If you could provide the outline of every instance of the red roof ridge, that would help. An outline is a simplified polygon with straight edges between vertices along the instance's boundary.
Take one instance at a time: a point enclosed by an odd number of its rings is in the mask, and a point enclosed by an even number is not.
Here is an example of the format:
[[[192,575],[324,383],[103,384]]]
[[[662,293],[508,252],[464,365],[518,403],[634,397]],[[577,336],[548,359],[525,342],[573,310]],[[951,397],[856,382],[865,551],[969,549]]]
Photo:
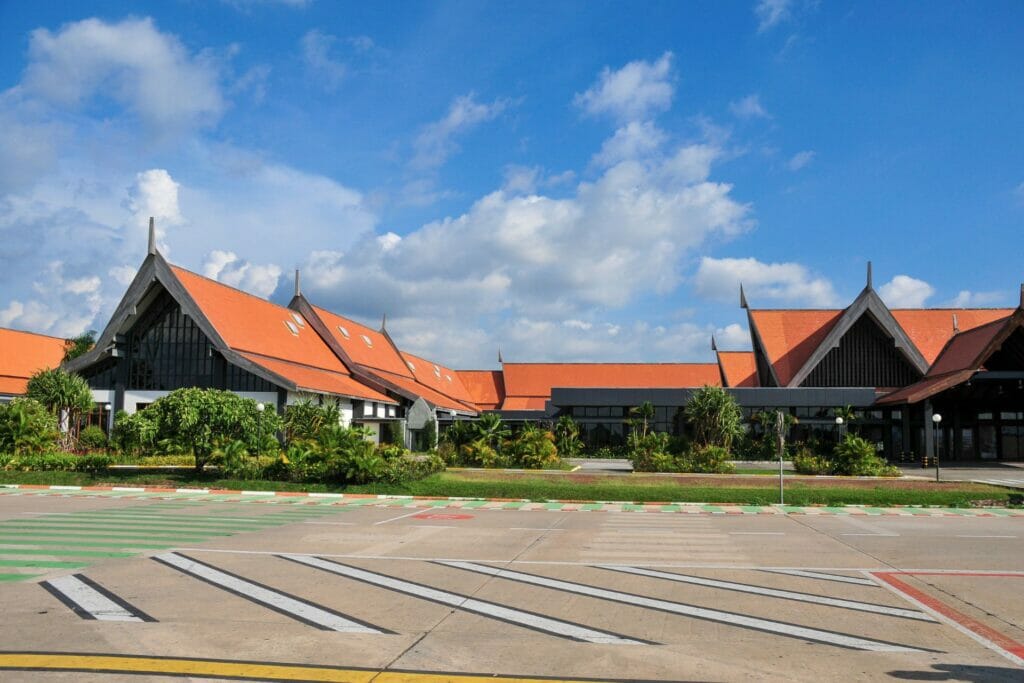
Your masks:
[[[585,365],[589,366],[604,365],[632,365],[636,366],[685,365],[714,365],[714,361],[696,361],[674,362],[670,361],[660,362],[646,362],[640,361],[620,362],[610,361],[588,362],[566,361],[568,362],[550,362],[542,361],[540,362],[505,362],[504,365],[547,365],[574,366]],[[490,370],[488,372],[501,371],[499,370]]]
[[[194,276],[208,281],[225,288],[229,289],[246,296],[271,305],[287,310],[291,312],[295,312],[283,305],[275,303],[269,299],[261,297],[257,295],[213,278],[209,277],[175,264],[168,264],[172,270],[180,270]]]

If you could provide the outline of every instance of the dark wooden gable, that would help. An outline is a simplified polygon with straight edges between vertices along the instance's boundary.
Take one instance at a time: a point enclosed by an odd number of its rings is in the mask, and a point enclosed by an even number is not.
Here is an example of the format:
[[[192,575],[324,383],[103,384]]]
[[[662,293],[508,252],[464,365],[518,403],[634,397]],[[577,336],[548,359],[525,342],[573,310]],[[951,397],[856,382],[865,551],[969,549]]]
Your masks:
[[[922,377],[922,373],[913,366],[896,346],[895,341],[870,314],[865,313],[842,335],[837,346],[831,348],[801,382],[801,387],[901,387],[914,383]]]
[[[984,362],[985,369],[991,371],[1019,371],[1024,370],[1024,328],[1017,326],[999,346]]]

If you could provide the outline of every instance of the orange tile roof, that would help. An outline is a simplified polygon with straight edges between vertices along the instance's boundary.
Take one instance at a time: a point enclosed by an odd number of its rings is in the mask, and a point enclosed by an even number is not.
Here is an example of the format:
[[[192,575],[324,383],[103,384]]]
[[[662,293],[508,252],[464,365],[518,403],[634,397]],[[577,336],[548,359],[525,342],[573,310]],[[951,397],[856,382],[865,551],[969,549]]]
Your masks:
[[[412,379],[386,372],[380,371],[373,374],[425,400],[434,405],[445,409],[466,412],[476,412],[477,408],[472,405],[465,405]]]
[[[344,374],[350,373],[302,316],[284,307],[178,267],[171,266],[175,275],[229,347],[238,351],[246,351]],[[297,327],[298,334],[293,334],[288,327],[289,322]]]
[[[544,410],[549,397],[507,397],[501,406],[501,410]]]
[[[381,332],[317,306],[312,306],[313,310],[319,316],[334,338],[354,362],[372,369],[380,370],[408,378],[414,377],[395,348]],[[349,335],[343,334],[342,329]]]
[[[1014,309],[892,309],[893,315],[929,364],[934,363],[942,349],[953,336],[953,314],[956,313],[959,330],[964,332],[1008,316]]]
[[[952,337],[945,346],[928,372],[928,376],[931,377],[961,370],[978,370],[979,358],[985,348],[1006,326],[1009,318],[1002,318],[990,323],[960,333]]]
[[[25,393],[28,378],[39,370],[56,368],[61,364],[68,343],[65,339],[4,328],[0,328],[0,395],[19,395]]]
[[[755,387],[759,386],[755,359],[753,351],[718,351],[717,355],[720,366],[725,377],[727,386],[732,387]]]
[[[457,372],[447,367],[408,352],[402,351],[401,354],[404,360],[418,382],[460,403],[475,404],[474,397],[463,384]]]
[[[247,352],[238,352],[252,362],[292,382],[301,390],[338,395],[393,404],[397,403],[393,399],[362,384],[346,373],[311,367]]]
[[[552,387],[609,388],[662,388],[697,387],[705,385],[721,386],[721,379],[717,363],[662,363],[640,364],[618,363],[506,363],[502,366],[506,397],[502,407],[508,406],[510,397],[550,398]]]
[[[765,353],[775,372],[781,387],[788,384],[827,335],[843,313],[839,310],[750,310],[749,313],[762,342]]]
[[[505,397],[504,383],[502,371],[478,370],[461,370],[456,373],[472,398],[472,402],[483,410],[492,410],[501,405]]]
[[[913,384],[898,390],[877,400],[875,404],[886,405],[906,403],[916,403],[927,398],[966,381],[974,374],[974,370],[962,370],[931,377],[927,377]]]

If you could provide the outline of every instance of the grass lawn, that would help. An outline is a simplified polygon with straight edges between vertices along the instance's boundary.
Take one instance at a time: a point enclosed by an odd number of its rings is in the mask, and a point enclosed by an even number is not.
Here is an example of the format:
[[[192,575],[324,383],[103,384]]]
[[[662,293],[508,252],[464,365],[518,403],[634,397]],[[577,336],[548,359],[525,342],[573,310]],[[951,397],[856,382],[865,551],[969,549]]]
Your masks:
[[[778,502],[777,482],[766,478],[728,476],[674,478],[653,476],[561,475],[537,473],[519,474],[480,472],[438,473],[422,480],[395,485],[381,484],[348,487],[271,481],[242,481],[219,478],[215,473],[200,475],[190,472],[115,472],[97,476],[72,472],[0,472],[0,483],[60,485],[93,485],[197,487],[234,489],[392,494],[445,497],[449,496],[543,500],[686,502],[769,504]],[[785,503],[795,505],[827,505],[858,504],[879,506],[906,505],[968,506],[974,501],[992,501],[1005,505],[1009,491],[1000,487],[963,483],[940,483],[891,479],[867,480],[819,479],[804,478],[787,480]]]

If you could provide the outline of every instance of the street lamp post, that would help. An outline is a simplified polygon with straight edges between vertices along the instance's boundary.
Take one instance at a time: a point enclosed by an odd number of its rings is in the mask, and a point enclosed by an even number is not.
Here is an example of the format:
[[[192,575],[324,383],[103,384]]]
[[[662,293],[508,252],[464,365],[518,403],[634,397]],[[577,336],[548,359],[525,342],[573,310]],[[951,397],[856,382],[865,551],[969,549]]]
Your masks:
[[[838,415],[835,419],[836,428],[837,432],[837,442],[839,441],[842,435],[842,430],[844,422],[844,418]]]
[[[113,428],[113,420],[112,405],[109,403],[105,403],[103,407],[107,414],[107,432],[108,438],[112,432]]]
[[[261,448],[262,436],[262,430],[261,426],[262,420],[262,415],[265,409],[265,404],[261,403],[257,403],[256,408],[258,414],[257,429],[257,434],[256,455],[259,456]]]
[[[934,435],[933,441],[936,476],[936,482],[940,482],[940,470],[939,447],[939,431],[942,418],[941,414],[935,412],[932,416]]]

